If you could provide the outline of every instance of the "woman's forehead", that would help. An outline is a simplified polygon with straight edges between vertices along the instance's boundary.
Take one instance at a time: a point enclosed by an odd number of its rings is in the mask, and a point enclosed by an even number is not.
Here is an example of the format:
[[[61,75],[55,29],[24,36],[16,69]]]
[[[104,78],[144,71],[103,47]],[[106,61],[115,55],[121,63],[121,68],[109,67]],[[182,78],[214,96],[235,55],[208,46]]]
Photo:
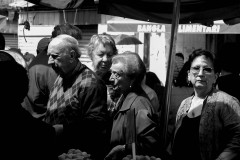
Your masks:
[[[196,65],[204,65],[213,66],[213,62],[209,59],[211,58],[207,58],[206,56],[202,55],[197,57],[193,60],[193,61],[191,65],[191,66]]]
[[[121,71],[119,70],[123,71],[124,66],[123,63],[119,62],[115,63],[113,63],[110,69],[113,71]]]

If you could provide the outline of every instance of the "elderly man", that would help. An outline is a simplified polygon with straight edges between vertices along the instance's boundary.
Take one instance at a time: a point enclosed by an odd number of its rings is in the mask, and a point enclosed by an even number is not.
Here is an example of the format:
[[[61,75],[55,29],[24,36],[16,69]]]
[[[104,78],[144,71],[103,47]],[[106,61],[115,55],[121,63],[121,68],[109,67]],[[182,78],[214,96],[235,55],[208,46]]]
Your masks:
[[[105,84],[95,75],[95,73],[79,61],[81,54],[78,47],[78,41],[74,38],[68,35],[63,34],[58,36],[51,41],[48,47],[49,63],[59,75],[57,78],[51,91],[47,107],[47,110],[44,121],[54,126],[60,138],[59,143],[60,151],[65,153],[68,149],[75,148],[89,153],[96,159],[102,159],[105,153],[103,145],[106,145],[106,119],[107,115],[106,100],[107,102],[106,88]]]
[[[41,119],[43,118],[46,111],[50,91],[57,77],[56,73],[48,63],[47,47],[51,39],[43,38],[45,39],[40,40],[37,49],[37,53],[38,53],[35,59],[30,63],[29,68],[29,91],[22,104],[23,107],[27,110],[35,117]],[[60,24],[55,26],[52,32],[52,37],[50,38],[54,38],[57,36],[61,34],[67,34],[77,39],[77,40],[81,40],[82,32],[79,28],[75,26],[68,23],[63,23],[65,24]]]

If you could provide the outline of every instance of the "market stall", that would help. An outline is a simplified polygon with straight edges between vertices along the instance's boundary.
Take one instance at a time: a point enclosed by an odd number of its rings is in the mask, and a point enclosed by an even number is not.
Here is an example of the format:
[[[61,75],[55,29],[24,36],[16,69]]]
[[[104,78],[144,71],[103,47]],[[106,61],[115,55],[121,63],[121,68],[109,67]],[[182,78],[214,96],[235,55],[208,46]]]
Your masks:
[[[161,133],[163,133],[162,138],[163,143],[165,144],[166,134],[166,129],[168,122],[168,113],[170,100],[172,79],[174,65],[173,61],[173,57],[176,50],[177,32],[182,33],[187,32],[199,34],[200,33],[222,33],[226,32],[230,30],[234,33],[238,33],[239,26],[237,25],[230,29],[227,24],[235,24],[240,22],[238,17],[240,17],[240,1],[232,0],[207,0],[209,1],[201,0],[157,0],[153,1],[139,0],[98,0],[94,1],[98,4],[100,14],[104,14],[123,17],[128,18],[155,23],[153,24],[140,24],[137,26],[137,30],[142,31],[151,31],[168,32],[170,33],[169,50],[167,65],[166,88],[164,96],[164,102],[161,114],[161,123],[163,129]],[[225,24],[219,25],[214,25],[215,20],[223,20]],[[33,3],[41,4],[41,1],[27,0]],[[108,28],[116,31],[116,26],[112,25]],[[68,5],[63,9],[69,8],[70,4]],[[77,5],[71,5],[73,8]],[[50,7],[54,7],[53,5]],[[234,29],[232,28],[237,27]]]

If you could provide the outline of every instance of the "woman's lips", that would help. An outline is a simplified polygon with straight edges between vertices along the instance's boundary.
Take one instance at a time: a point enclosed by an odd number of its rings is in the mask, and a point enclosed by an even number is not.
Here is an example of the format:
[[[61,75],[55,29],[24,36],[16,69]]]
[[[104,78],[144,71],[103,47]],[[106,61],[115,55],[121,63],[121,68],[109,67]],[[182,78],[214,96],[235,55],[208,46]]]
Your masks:
[[[113,89],[114,91],[119,89],[119,87],[117,86],[113,86]]]
[[[196,80],[196,82],[201,83],[206,83],[206,81],[204,80]]]

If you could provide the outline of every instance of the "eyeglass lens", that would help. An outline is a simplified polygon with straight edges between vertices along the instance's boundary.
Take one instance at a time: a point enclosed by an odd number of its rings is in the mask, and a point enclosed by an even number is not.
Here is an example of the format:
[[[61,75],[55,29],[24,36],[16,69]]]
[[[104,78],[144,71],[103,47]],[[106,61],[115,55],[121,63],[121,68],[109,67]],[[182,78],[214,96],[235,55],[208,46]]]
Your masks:
[[[201,68],[202,68],[203,72],[206,74],[208,74],[212,73],[213,69],[214,68],[208,67],[203,67],[197,66],[195,67],[191,67],[191,71],[194,73],[199,73]]]

